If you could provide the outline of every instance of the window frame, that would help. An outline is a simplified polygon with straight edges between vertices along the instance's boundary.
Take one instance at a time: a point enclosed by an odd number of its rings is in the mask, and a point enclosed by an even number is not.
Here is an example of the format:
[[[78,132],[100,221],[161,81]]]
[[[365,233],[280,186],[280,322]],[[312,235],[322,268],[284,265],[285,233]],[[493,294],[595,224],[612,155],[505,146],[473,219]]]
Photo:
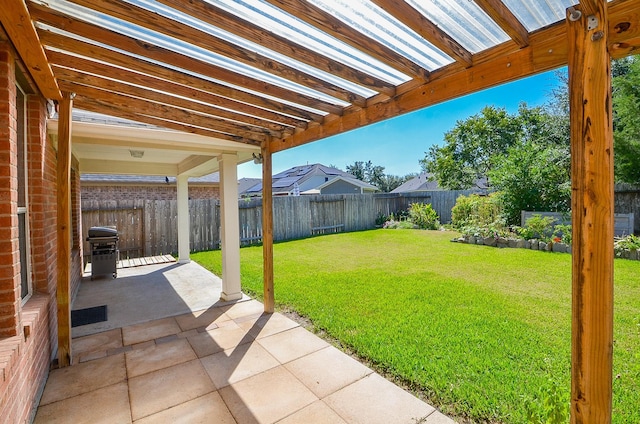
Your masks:
[[[31,261],[30,224],[28,178],[28,95],[16,80],[15,84],[16,90],[16,140],[17,148],[23,152],[21,156],[19,151],[17,157],[17,163],[21,158],[22,168],[17,165],[17,184],[18,196],[17,213],[19,233],[19,255],[20,273],[21,303],[22,307],[29,300],[33,293],[33,283],[31,273],[32,268]],[[23,287],[26,287],[27,292],[23,293]],[[24,231],[22,231],[21,225],[24,225]],[[20,205],[22,199],[24,204]],[[24,224],[22,224],[21,219],[22,217]],[[22,171],[23,175],[19,175]]]

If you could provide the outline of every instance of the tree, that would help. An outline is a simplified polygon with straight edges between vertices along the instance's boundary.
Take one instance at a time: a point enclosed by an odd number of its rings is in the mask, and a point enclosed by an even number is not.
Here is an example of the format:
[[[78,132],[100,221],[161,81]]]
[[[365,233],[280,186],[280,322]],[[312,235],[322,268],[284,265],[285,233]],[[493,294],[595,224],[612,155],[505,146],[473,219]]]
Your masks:
[[[373,185],[381,189],[384,184],[384,167],[375,165],[374,166],[370,160],[366,162],[357,161],[352,165],[347,165],[345,171],[353,175],[358,179]]]
[[[636,56],[616,61],[612,68],[613,78],[612,82],[614,117],[614,167],[616,181],[634,184],[640,184],[640,57]]]
[[[408,180],[416,176],[416,174],[408,174],[402,177],[397,175],[385,174],[383,166],[375,165],[374,166],[370,160],[366,162],[362,161],[356,161],[351,165],[346,165],[346,171],[360,180],[366,182],[375,186],[383,192],[390,192]]]
[[[521,104],[517,113],[510,116],[504,109],[484,108],[480,115],[475,115],[465,121],[459,121],[454,129],[445,135],[446,146],[432,148],[422,162],[426,171],[433,172],[441,186],[452,189],[470,188],[474,180],[484,176],[488,178],[489,185],[500,193],[504,206],[504,217],[508,224],[518,224],[521,210],[542,210],[563,211],[568,209],[570,202],[570,168],[568,119],[563,115],[549,113],[546,107],[529,107],[525,104]]]
[[[423,171],[434,174],[436,179],[441,187],[449,189],[466,189],[471,187],[478,178],[486,177],[495,164],[496,158],[505,154],[508,149],[518,141],[521,132],[520,123],[504,109],[491,106],[487,106],[479,113],[463,121],[458,121],[453,129],[444,135],[445,146],[432,146],[420,162]]]

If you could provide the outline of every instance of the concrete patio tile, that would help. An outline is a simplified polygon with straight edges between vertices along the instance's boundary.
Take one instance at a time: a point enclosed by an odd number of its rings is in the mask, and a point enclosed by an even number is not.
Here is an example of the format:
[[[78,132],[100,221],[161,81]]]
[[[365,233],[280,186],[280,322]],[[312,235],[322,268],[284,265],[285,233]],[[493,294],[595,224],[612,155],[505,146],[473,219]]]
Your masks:
[[[328,396],[324,400],[327,404],[349,423],[358,424],[376,424],[413,423],[433,413],[435,409],[382,377],[374,373]]]
[[[285,364],[285,367],[301,381],[317,396],[321,399],[348,385],[353,383],[372,373],[373,371],[343,352],[334,347],[330,346],[323,349]]]
[[[75,423],[110,424],[131,423],[131,417],[127,385],[124,381],[70,398],[42,406],[38,410],[33,424],[59,424]]]
[[[170,317],[134,325],[122,328],[123,338],[124,345],[131,345],[155,339],[180,333],[182,331],[173,317]]]
[[[272,356],[261,346],[255,342],[241,345],[200,359],[205,369],[218,389],[278,366],[279,362]]]
[[[312,393],[290,373],[284,367],[280,366],[260,374],[225,387],[219,390],[220,394],[238,423],[271,423],[290,415],[316,401],[317,397]]]
[[[72,339],[72,350],[75,355],[85,356],[87,354],[101,351],[105,352],[110,349],[122,347],[123,346],[121,329],[115,329]]]
[[[238,323],[238,325],[248,331],[253,337],[257,339],[270,336],[299,326],[299,324],[279,313],[275,313],[271,314],[264,314],[254,319]]]
[[[247,301],[244,301],[233,304],[225,313],[232,319],[238,319],[247,316],[260,314],[264,312],[264,305],[256,300],[251,300]]]
[[[186,314],[180,315],[175,318],[182,331],[186,331],[202,327],[206,327],[211,324],[231,320],[231,317],[224,312],[230,308],[226,307],[215,307],[207,310],[197,311]]]
[[[45,405],[54,402],[83,394],[124,381],[126,378],[126,374],[124,354],[119,354],[51,371],[39,405]]]
[[[320,400],[289,416],[280,421],[276,424],[297,424],[301,423],[314,424],[347,424],[338,414],[326,405],[323,401]]]
[[[329,344],[302,327],[297,327],[269,336],[261,338],[258,341],[263,347],[281,363],[283,364],[329,346]]]
[[[236,422],[223,401],[220,395],[216,392],[212,392],[203,396],[181,404],[145,418],[135,421],[135,424],[207,424],[211,423],[220,424],[236,424]]]
[[[198,359],[129,379],[129,389],[132,417],[135,420],[160,412],[164,410],[202,396],[215,390],[214,386]]]
[[[240,344],[248,343],[253,341],[253,337],[248,335],[247,331],[239,327],[236,323],[230,322],[229,324],[222,327],[206,331],[187,338],[192,347],[199,358],[211,355],[236,346]]]
[[[131,378],[182,363],[197,359],[196,355],[186,339],[179,339],[174,341],[151,346],[143,349],[138,349],[125,353],[127,376]]]

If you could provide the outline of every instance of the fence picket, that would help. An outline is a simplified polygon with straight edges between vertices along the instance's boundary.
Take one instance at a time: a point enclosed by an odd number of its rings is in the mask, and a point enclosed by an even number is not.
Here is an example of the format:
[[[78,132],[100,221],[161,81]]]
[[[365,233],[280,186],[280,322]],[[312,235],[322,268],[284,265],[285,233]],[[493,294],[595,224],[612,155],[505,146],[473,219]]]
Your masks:
[[[280,241],[304,238],[312,235],[365,230],[374,228],[377,217],[405,210],[413,203],[431,203],[443,222],[449,222],[452,208],[458,196],[471,191],[435,191],[401,194],[346,194],[274,197],[274,241]],[[177,200],[146,200],[124,201],[82,201],[82,228],[85,233],[91,226],[116,226],[120,235],[119,246],[123,258],[158,256],[177,252]],[[214,199],[189,200],[190,227],[190,251],[210,250],[219,248],[220,238],[220,223],[219,202]],[[262,235],[262,200],[258,199],[239,199],[240,235],[242,245],[260,242]],[[84,243],[85,256],[89,254],[88,243]]]

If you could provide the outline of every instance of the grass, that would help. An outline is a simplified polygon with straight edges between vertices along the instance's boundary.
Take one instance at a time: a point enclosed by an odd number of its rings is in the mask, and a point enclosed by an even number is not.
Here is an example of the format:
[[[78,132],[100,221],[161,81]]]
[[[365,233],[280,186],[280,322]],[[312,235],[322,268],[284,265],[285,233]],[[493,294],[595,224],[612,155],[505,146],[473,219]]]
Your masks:
[[[416,230],[374,230],[293,241],[274,245],[275,295],[277,305],[292,309],[311,320],[314,326],[371,363],[379,370],[391,374],[419,392],[445,413],[479,422],[524,423],[536,418],[545,422],[554,406],[567,414],[570,388],[571,255],[515,249],[503,249],[451,243],[452,233]],[[640,280],[640,262],[615,260],[614,423],[640,423]],[[242,289],[260,299],[262,291],[262,247],[249,247],[241,250]],[[195,253],[192,258],[216,274],[221,274],[221,252]]]

